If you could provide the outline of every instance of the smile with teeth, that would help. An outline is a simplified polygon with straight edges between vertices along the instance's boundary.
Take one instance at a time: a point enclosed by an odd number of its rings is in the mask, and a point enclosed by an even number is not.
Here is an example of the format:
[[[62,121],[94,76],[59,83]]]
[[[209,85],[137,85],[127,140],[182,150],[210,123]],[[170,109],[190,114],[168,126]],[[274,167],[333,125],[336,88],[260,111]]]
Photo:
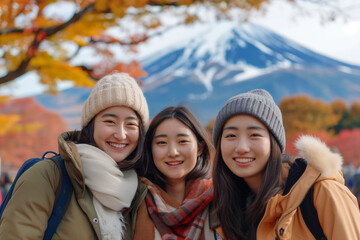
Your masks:
[[[110,143],[109,141],[109,145],[117,148],[123,148],[127,145],[125,144],[124,144]]]
[[[252,158],[234,158],[235,161],[241,163],[248,163],[254,161],[254,159]]]
[[[171,165],[173,166],[178,165],[183,163],[183,161],[175,161],[171,162],[166,162],[166,164]]]

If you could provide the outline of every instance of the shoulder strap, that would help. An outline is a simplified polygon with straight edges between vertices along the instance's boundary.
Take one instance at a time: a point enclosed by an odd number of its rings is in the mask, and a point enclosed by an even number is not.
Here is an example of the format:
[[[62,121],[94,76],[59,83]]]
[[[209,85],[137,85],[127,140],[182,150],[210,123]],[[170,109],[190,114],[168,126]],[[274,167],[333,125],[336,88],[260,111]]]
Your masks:
[[[300,208],[302,216],[306,225],[311,232],[315,239],[320,240],[325,240],[326,238],[323,231],[320,223],[318,217],[317,211],[314,205],[313,196],[314,187],[313,184],[305,196],[305,197],[300,205]],[[284,188],[283,195],[287,194],[293,186],[295,184],[305,171],[307,164],[306,160],[299,158],[291,165],[286,183]]]
[[[48,221],[48,225],[46,230],[44,234],[44,239],[51,239],[55,232],[57,228],[64,213],[71,196],[72,191],[72,187],[64,162],[61,158],[60,155],[53,152],[46,152],[42,158],[35,158],[27,160],[21,167],[17,173],[12,185],[7,194],[0,207],[0,219],[4,210],[12,195],[15,184],[22,174],[28,169],[38,162],[44,160],[47,154],[52,153],[56,155],[51,158],[59,169],[60,173],[60,177],[59,184],[57,188],[54,207],[51,215]]]
[[[316,240],[326,240],[326,236],[325,236],[320,223],[318,217],[317,211],[314,205],[313,198],[314,185],[313,184],[307,193],[300,206],[300,211],[301,209],[302,216],[308,228],[309,229]]]
[[[5,209],[12,196],[13,191],[16,183],[17,181],[24,172],[38,162],[42,160],[43,159],[38,158],[35,158],[27,160],[23,165],[22,165],[18,171],[14,180],[8,192],[4,197],[0,207],[0,220]]]
[[[60,177],[59,184],[57,188],[56,193],[55,204],[51,215],[48,221],[48,225],[44,234],[44,239],[51,239],[56,231],[57,228],[65,211],[71,196],[72,190],[72,185],[65,166],[64,162],[59,154],[50,159],[56,164],[60,171]]]

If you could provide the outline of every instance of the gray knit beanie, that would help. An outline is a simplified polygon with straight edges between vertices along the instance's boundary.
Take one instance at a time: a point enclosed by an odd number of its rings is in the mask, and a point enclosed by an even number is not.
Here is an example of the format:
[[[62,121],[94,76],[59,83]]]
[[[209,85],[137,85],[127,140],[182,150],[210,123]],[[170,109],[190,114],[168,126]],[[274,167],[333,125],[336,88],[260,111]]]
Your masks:
[[[235,115],[242,114],[247,114],[252,116],[258,119],[266,125],[269,130],[274,136],[278,143],[280,147],[282,152],[284,152],[286,143],[285,130],[283,125],[282,116],[281,112],[279,108],[275,103],[272,97],[266,90],[260,89],[256,89],[245,93],[243,93],[233,97],[228,100],[219,112],[216,118],[213,129],[213,142],[216,147],[220,138],[225,123],[229,118]]]
[[[126,73],[113,73],[105,76],[97,82],[95,86],[92,90],[89,97],[85,102],[83,106],[82,112],[81,123],[82,128],[84,128],[96,114],[107,108],[114,106],[124,106],[128,107],[132,109],[139,114],[145,129],[146,130],[148,126],[149,118],[149,114],[148,105],[143,93],[135,79]]]

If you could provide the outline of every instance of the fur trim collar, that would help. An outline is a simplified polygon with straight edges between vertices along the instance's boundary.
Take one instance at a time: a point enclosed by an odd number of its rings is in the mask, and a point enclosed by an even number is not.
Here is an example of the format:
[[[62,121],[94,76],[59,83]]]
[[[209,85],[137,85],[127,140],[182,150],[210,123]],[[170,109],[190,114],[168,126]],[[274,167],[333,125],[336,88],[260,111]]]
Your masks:
[[[317,138],[307,135],[303,135],[296,141],[295,146],[297,149],[301,158],[303,158],[316,169],[321,172],[321,176],[328,177],[335,172],[341,170],[343,159],[341,155],[337,153],[332,152],[327,145]]]

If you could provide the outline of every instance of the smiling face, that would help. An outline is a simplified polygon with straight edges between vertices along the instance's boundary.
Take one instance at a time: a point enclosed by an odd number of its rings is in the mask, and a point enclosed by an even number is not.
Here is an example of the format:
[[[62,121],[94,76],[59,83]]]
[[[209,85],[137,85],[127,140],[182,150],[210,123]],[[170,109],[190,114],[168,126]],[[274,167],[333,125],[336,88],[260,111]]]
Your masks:
[[[190,129],[180,121],[176,119],[165,119],[156,129],[152,143],[152,148],[153,160],[156,167],[165,177],[168,182],[185,182],[186,177],[194,168],[197,161],[197,157],[202,153],[199,149],[196,137]]]
[[[252,116],[240,114],[232,117],[225,123],[222,134],[221,141],[221,151],[223,160],[229,169],[237,176],[243,178],[252,190],[252,191],[256,193],[261,183],[264,171],[269,158],[271,149],[270,136],[269,132],[264,124]]]
[[[102,111],[97,114],[94,120],[94,139],[98,147],[112,157],[116,162],[120,162],[127,158],[136,148],[138,143],[139,137],[139,120],[135,112],[130,108],[122,106],[115,106],[106,109]]]

